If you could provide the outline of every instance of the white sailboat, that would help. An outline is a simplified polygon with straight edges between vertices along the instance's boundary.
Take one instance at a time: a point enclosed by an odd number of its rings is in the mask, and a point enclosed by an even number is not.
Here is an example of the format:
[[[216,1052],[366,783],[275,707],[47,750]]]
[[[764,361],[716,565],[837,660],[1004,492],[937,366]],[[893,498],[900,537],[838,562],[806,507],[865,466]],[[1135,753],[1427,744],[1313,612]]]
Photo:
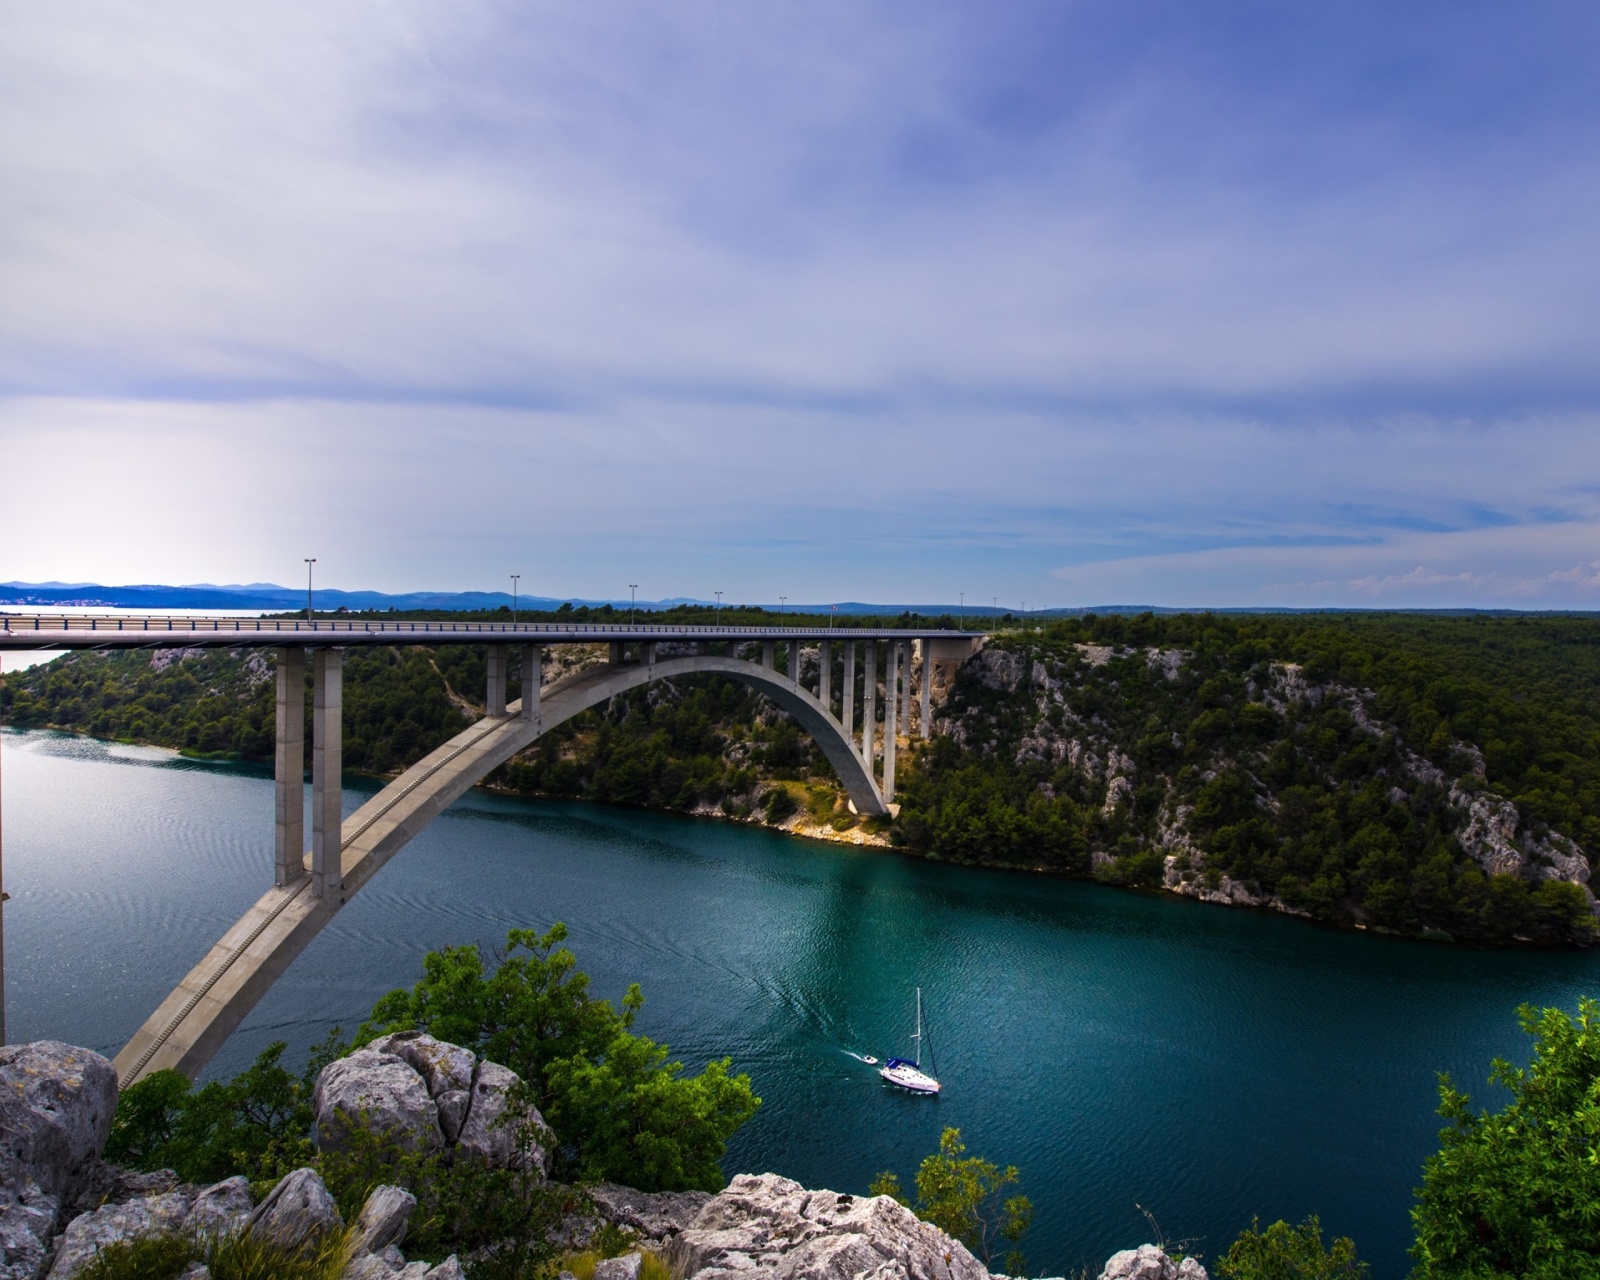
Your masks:
[[[921,990],[919,986],[916,990],[916,1030],[913,1038],[916,1046],[913,1059],[890,1058],[880,1070],[880,1077],[886,1082],[915,1093],[937,1095],[941,1088],[939,1081],[932,1075],[922,1070],[920,1060],[923,1036],[922,1021]]]

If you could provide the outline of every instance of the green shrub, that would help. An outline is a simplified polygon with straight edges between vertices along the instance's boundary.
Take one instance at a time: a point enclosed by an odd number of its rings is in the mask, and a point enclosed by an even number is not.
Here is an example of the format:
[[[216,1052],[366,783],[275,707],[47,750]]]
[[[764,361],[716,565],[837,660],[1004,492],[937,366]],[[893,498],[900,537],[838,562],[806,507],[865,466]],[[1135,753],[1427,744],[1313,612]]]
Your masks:
[[[1365,1280],[1368,1265],[1357,1259],[1353,1241],[1346,1237],[1337,1238],[1327,1249],[1323,1245],[1319,1218],[1313,1214],[1297,1227],[1280,1220],[1261,1232],[1258,1219],[1234,1241],[1228,1252],[1216,1265],[1217,1274],[1227,1280]]]
[[[788,788],[774,787],[766,792],[762,798],[762,808],[767,821],[773,823],[781,823],[794,815],[799,810],[799,804]]]
[[[213,1280],[338,1280],[352,1257],[355,1245],[354,1231],[347,1229],[324,1234],[291,1250],[245,1233],[214,1239],[197,1239],[174,1235],[151,1237],[107,1245],[77,1276],[79,1280],[174,1280],[190,1262],[202,1262],[210,1269]]]
[[[1534,1041],[1532,1064],[1525,1070],[1495,1059],[1489,1079],[1511,1092],[1511,1101],[1498,1113],[1473,1113],[1469,1097],[1441,1076],[1439,1113],[1450,1125],[1441,1132],[1441,1149],[1426,1162],[1418,1202],[1414,1208],[1416,1280],[1592,1280],[1600,1275],[1600,1096],[1600,1000],[1581,999],[1576,1019],[1560,1009],[1521,1007],[1518,1021]]]

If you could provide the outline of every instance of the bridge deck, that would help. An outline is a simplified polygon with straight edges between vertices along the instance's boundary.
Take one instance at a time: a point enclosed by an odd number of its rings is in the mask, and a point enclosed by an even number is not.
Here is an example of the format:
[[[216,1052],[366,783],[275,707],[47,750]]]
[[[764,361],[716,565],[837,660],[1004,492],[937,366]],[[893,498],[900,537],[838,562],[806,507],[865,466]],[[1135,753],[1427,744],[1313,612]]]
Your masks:
[[[285,647],[353,646],[357,645],[550,644],[622,642],[715,642],[930,639],[975,639],[980,632],[920,628],[685,626],[520,622],[273,618],[81,615],[0,613],[0,650]]]

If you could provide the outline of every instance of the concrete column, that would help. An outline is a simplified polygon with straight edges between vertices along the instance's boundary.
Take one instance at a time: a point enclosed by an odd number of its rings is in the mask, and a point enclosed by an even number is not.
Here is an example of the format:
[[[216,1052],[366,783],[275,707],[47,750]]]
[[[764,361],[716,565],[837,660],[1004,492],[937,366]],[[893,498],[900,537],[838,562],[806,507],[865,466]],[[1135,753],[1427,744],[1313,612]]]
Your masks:
[[[508,647],[504,645],[489,645],[486,650],[487,668],[487,714],[492,717],[503,717],[506,713],[508,673]]]
[[[522,690],[521,718],[530,721],[538,721],[540,714],[540,689],[542,681],[542,651],[539,645],[522,646],[521,656]]]
[[[775,641],[762,641],[761,654],[761,666],[770,671],[775,670]]]
[[[841,721],[848,739],[853,743],[855,731],[854,720],[856,657],[857,646],[855,640],[846,640],[844,644],[844,654]]]
[[[827,711],[832,715],[832,648],[830,640],[822,640],[819,646],[819,700]]]
[[[299,648],[284,648],[276,650],[275,846],[274,884],[281,887],[291,884],[304,874],[304,746],[305,674],[304,651]]]
[[[625,659],[625,642],[613,640],[610,644],[610,665],[622,665]]]
[[[899,718],[901,735],[910,738],[911,679],[912,665],[910,645],[908,641],[901,641],[897,643],[900,651],[899,666],[903,688],[898,696],[900,711]]]
[[[797,686],[800,684],[800,644],[796,641],[789,641],[787,648],[788,676],[791,682]]]
[[[931,697],[933,668],[931,644],[925,639],[920,642],[922,657],[920,713],[920,730],[922,738],[926,740],[931,739],[932,717]]]
[[[642,660],[647,667],[652,669],[651,674],[653,679],[653,668],[657,660],[657,641],[649,641],[642,644]]]
[[[890,641],[886,648],[884,711],[883,766],[882,790],[885,801],[893,799],[898,722],[898,687],[901,645],[899,641]]]
[[[342,674],[344,651],[338,648],[315,649],[313,730],[312,871],[314,896],[323,897],[338,891],[342,883],[341,851],[342,813]]]
[[[865,644],[863,707],[862,755],[869,775],[875,774],[876,712],[876,677],[877,641],[868,639]]]

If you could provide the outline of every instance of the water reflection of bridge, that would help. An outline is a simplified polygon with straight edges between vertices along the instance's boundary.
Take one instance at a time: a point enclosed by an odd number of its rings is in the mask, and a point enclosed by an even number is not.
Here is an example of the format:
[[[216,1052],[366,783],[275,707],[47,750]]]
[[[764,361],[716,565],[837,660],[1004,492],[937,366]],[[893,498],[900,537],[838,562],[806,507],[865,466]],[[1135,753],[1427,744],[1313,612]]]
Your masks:
[[[931,735],[933,694],[980,642],[972,633],[906,629],[712,627],[378,620],[13,616],[0,618],[0,650],[271,647],[276,658],[275,843],[274,884],[219,941],[137,1032],[115,1060],[123,1086],[168,1066],[195,1077],[265,992],[355,892],[429,822],[485,776],[561,723],[614,696],[654,681],[695,674],[718,674],[756,689],[788,712],[822,749],[857,813],[870,816],[891,811],[898,739]],[[343,657],[346,648],[367,645],[484,646],[487,662],[486,715],[411,767],[344,820],[340,785]],[[605,645],[609,660],[544,685],[543,650],[552,645]],[[304,842],[305,705],[308,664],[312,690],[312,830],[309,854]]]

